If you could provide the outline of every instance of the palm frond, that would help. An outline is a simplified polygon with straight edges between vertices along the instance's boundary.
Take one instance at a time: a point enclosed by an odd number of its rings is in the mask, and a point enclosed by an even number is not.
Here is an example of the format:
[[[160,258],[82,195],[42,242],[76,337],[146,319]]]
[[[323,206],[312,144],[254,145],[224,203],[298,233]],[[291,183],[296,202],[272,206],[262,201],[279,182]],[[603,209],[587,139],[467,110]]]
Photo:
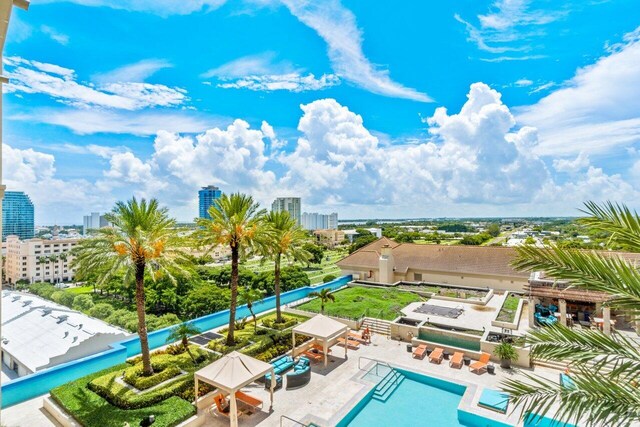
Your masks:
[[[635,252],[640,252],[640,217],[636,211],[632,211],[627,207],[610,201],[600,205],[591,201],[585,204],[585,209],[581,211],[589,216],[578,220],[583,224],[589,226],[592,230],[603,231],[611,233],[611,240],[617,243],[625,245]]]

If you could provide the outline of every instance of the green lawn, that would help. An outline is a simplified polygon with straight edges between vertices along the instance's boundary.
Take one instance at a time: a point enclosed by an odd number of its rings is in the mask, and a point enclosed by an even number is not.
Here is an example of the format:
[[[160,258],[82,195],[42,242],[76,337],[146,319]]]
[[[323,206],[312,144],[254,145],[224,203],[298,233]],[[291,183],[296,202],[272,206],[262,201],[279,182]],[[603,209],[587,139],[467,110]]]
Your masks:
[[[359,318],[368,310],[368,316],[389,320],[396,318],[400,314],[400,309],[413,302],[420,301],[420,297],[414,293],[399,291],[395,289],[383,289],[359,287],[352,287],[332,293],[334,294],[335,302],[328,302],[325,307],[325,314],[351,318]],[[320,312],[321,304],[317,298],[295,308],[314,312]]]
[[[77,295],[82,294],[89,294],[93,292],[93,286],[83,286],[81,287],[74,287],[66,289],[67,292]]]
[[[512,322],[515,320],[515,316],[518,305],[521,298],[517,296],[510,295],[506,299],[498,315],[497,320],[504,322]]]
[[[339,276],[340,269],[334,264],[348,254],[346,250],[327,250],[321,264],[311,264],[309,270],[304,269],[312,284],[322,283],[324,276],[331,274]],[[243,263],[243,267],[249,270],[256,272],[272,271],[274,267],[273,261],[269,261],[252,260]],[[295,263],[289,263],[283,262],[283,265],[294,265]],[[306,268],[306,264],[296,263],[296,264]],[[328,256],[330,260],[326,260]]]

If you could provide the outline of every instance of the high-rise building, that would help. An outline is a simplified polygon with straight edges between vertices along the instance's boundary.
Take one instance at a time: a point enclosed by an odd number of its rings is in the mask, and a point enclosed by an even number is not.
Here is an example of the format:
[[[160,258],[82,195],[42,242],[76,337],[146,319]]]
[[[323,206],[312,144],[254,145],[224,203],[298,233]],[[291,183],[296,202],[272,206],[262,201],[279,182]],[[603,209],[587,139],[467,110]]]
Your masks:
[[[15,235],[22,239],[30,239],[34,237],[34,206],[28,195],[23,192],[7,191],[4,196],[2,206],[2,240],[5,241],[7,236],[11,235]]]
[[[302,220],[301,224],[304,229],[309,230],[325,230],[334,229],[334,230],[338,228],[338,213],[325,214],[313,213],[308,213],[306,212],[302,214]]]
[[[201,188],[198,193],[199,197],[199,218],[212,219],[208,212],[209,208],[215,205],[215,201],[222,197],[222,192],[217,186],[209,185],[209,186]]]
[[[85,215],[83,218],[83,235],[87,235],[90,230],[96,230],[103,227],[110,226],[104,215],[97,212],[93,212],[89,215]]]
[[[279,198],[276,198],[272,204],[271,210],[274,212],[280,212],[285,211],[289,212],[290,216],[295,219],[297,224],[301,226],[301,198],[297,197],[283,197]]]

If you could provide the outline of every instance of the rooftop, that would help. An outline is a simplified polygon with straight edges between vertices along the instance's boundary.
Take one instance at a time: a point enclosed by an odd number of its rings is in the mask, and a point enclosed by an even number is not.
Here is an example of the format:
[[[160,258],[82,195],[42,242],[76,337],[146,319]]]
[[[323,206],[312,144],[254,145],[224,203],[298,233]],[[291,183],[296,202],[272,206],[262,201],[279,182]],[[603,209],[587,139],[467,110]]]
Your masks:
[[[438,245],[424,245],[408,243],[398,243],[386,237],[382,237],[339,261],[337,265],[342,268],[354,267],[358,268],[377,269],[382,246],[388,245],[392,248],[392,252],[395,261],[396,271],[406,273],[408,269],[417,270],[427,270],[445,272],[498,275],[522,278],[529,278],[529,273],[514,270],[510,264],[515,254],[515,249],[506,247],[474,246],[456,245],[452,246]]]
[[[72,353],[71,359],[76,359],[107,348],[108,344],[120,340],[128,336],[127,332],[104,322],[32,294],[2,290],[2,349],[33,372],[45,367],[65,362],[64,355]]]

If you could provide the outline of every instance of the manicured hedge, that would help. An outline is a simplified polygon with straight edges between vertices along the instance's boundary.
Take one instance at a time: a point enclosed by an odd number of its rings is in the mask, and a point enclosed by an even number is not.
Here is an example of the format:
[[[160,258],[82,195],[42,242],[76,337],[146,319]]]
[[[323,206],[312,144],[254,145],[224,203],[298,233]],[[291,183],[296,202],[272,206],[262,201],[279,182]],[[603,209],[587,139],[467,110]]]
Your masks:
[[[87,427],[121,427],[126,423],[132,426],[138,426],[141,420],[153,414],[155,419],[154,427],[173,427],[195,414],[195,407],[189,402],[177,396],[173,396],[159,403],[140,409],[124,410],[112,405],[105,399],[87,388],[88,383],[100,377],[114,373],[121,372],[129,366],[126,364],[122,364],[85,377],[56,388],[51,391],[51,397],[80,423]]]
[[[144,376],[142,366],[137,366],[126,369],[123,380],[127,383],[135,387],[139,390],[145,390],[155,386],[165,381],[175,377],[181,374],[181,369],[176,366],[169,366],[161,370],[154,367],[154,374],[150,376]]]

